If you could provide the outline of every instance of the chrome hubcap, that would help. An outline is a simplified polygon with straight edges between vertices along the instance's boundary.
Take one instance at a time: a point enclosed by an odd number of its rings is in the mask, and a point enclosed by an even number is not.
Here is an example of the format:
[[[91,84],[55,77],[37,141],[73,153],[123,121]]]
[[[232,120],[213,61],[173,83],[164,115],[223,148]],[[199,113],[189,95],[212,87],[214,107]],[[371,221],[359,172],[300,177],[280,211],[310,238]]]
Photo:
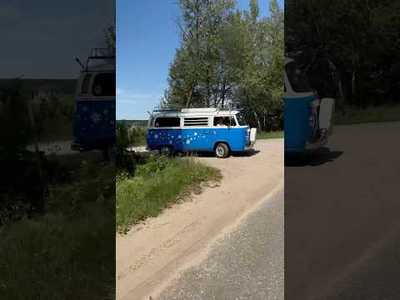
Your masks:
[[[217,148],[217,152],[218,156],[223,156],[224,155],[224,151],[223,147],[219,146]]]

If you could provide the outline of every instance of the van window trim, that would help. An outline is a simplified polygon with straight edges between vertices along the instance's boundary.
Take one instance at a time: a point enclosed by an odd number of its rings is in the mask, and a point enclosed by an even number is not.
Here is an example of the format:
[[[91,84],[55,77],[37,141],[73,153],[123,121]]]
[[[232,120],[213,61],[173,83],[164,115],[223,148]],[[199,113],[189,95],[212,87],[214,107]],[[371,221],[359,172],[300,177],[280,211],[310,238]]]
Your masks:
[[[92,75],[95,75],[91,72],[85,72],[83,76],[81,77],[79,86],[78,91],[78,95],[83,97],[92,96],[92,91],[91,89],[94,76]],[[86,77],[89,77],[88,87],[87,88],[86,93],[83,93],[82,90],[83,84],[85,80]]]
[[[94,95],[92,91],[93,87],[94,79],[97,75],[105,73],[112,73],[115,71],[111,70],[104,70],[106,71],[87,72],[83,73],[86,74],[79,80],[80,82],[77,93],[77,96],[78,100],[91,101],[89,100],[96,101],[115,101],[116,99],[116,95],[106,95],[98,96]],[[82,86],[84,78],[85,77],[89,75],[90,76],[89,85],[89,87],[87,93],[82,93]]]
[[[184,123],[185,116],[172,116],[164,115],[152,116],[153,120],[149,126],[148,128],[153,130],[174,129],[226,129],[231,127],[232,128],[246,128],[250,126],[248,125],[240,125],[237,118],[237,114],[226,115],[222,115],[216,114],[215,115],[199,116],[194,117],[204,118],[208,118],[208,125],[206,126],[197,125],[195,126],[185,126]],[[174,118],[172,117],[179,118],[180,120],[180,126],[160,127],[156,127],[155,124],[155,120],[160,117],[169,117]],[[234,126],[214,126],[213,121],[214,123],[214,117],[232,117],[235,121],[236,125]]]
[[[160,115],[156,116],[153,116],[153,121],[150,128],[155,129],[177,129],[182,127],[182,117],[176,116],[165,116]],[[179,119],[179,126],[173,126],[157,127],[155,126],[156,120],[159,118],[175,118]]]
[[[214,115],[212,118],[212,127],[219,128],[224,128],[233,127],[237,128],[235,127],[240,127],[239,123],[236,118],[236,114],[232,115]],[[217,118],[220,117],[222,118],[227,117],[232,118],[235,122],[236,125],[232,125],[228,126],[226,125],[222,126],[218,126],[214,125],[214,121],[217,116]]]

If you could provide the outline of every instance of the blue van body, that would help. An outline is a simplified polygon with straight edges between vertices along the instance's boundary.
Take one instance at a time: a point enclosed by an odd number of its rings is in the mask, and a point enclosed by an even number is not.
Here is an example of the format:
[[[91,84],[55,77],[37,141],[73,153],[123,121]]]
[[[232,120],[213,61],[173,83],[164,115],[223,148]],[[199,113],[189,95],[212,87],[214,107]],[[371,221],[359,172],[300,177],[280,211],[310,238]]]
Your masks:
[[[312,108],[312,103],[317,99],[313,96],[305,96],[307,97],[293,98],[295,97],[288,98],[284,98],[284,127],[285,137],[284,144],[286,152],[302,152],[306,150],[307,146],[312,140],[317,129],[316,117],[313,113]]]
[[[297,67],[293,59],[286,59],[284,77],[285,89],[285,93],[283,98],[284,102],[284,130],[285,136],[284,145],[285,153],[303,153],[312,150],[316,150],[324,146],[327,142],[327,136],[331,131],[330,121],[332,116],[332,111],[329,111],[329,105],[332,105],[333,99],[325,99],[320,100],[315,92],[309,87],[307,79]],[[321,114],[319,114],[322,102],[324,106],[324,121],[321,129]],[[329,127],[324,127],[328,123]]]
[[[214,152],[218,144],[222,143],[228,146],[228,152],[244,152],[250,149],[254,146],[256,132],[255,128],[250,129],[248,125],[239,124],[240,118],[237,118],[238,111],[220,111],[216,109],[182,109],[182,111],[154,111],[149,121],[149,127],[147,131],[147,146],[149,150],[159,150],[165,147],[169,148],[173,152]],[[228,124],[216,124],[216,120],[228,120]],[[172,120],[175,124],[161,124],[165,119]]]
[[[216,145],[221,142],[226,143],[232,152],[245,152],[250,146],[250,142],[248,132],[248,126],[245,126],[236,128],[232,127],[228,128],[190,128],[168,129],[148,129],[147,141],[148,147],[152,150],[160,149],[163,146],[169,146],[173,147],[174,151],[183,152],[202,151],[209,152],[213,152]]]
[[[101,149],[112,143],[113,145],[115,138],[115,98],[106,100],[84,99],[78,97],[76,100],[76,110],[75,110],[73,126],[74,145],[79,145],[79,148],[83,150],[96,149]]]
[[[115,56],[111,56],[104,53],[108,49],[95,48],[89,57],[85,68],[81,72],[78,82],[75,103],[75,109],[73,121],[73,140],[71,148],[77,150],[107,149],[115,144],[115,115],[116,107],[115,84]]]

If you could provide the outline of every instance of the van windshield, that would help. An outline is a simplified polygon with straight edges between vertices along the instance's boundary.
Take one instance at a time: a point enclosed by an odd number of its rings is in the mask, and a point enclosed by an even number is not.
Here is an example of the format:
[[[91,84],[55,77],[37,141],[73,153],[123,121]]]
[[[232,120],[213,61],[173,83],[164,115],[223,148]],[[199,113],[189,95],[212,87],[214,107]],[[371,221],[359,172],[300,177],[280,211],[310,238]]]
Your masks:
[[[299,69],[294,61],[293,61],[289,63],[288,63],[285,68],[290,84],[294,92],[308,92],[312,91],[307,78],[303,72]]]

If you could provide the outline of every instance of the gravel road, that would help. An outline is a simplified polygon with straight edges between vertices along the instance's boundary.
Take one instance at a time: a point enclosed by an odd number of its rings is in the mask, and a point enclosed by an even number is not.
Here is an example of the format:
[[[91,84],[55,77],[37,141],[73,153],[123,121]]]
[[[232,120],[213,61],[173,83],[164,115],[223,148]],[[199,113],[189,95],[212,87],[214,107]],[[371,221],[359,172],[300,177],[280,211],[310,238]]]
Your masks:
[[[288,162],[285,170],[285,294],[288,300],[317,299],[343,300],[350,299],[400,299],[399,279],[400,275],[400,204],[399,189],[400,167],[400,145],[399,141],[400,123],[381,123],[336,127],[330,143],[331,151],[320,155],[307,163]]]
[[[246,219],[237,229],[216,243],[205,261],[199,265],[188,270],[167,289],[161,294],[160,299],[166,300],[201,299],[207,300],[216,299],[250,299],[271,300],[284,299],[284,270],[284,255],[283,190],[279,190],[273,197],[267,199],[252,213]]]

